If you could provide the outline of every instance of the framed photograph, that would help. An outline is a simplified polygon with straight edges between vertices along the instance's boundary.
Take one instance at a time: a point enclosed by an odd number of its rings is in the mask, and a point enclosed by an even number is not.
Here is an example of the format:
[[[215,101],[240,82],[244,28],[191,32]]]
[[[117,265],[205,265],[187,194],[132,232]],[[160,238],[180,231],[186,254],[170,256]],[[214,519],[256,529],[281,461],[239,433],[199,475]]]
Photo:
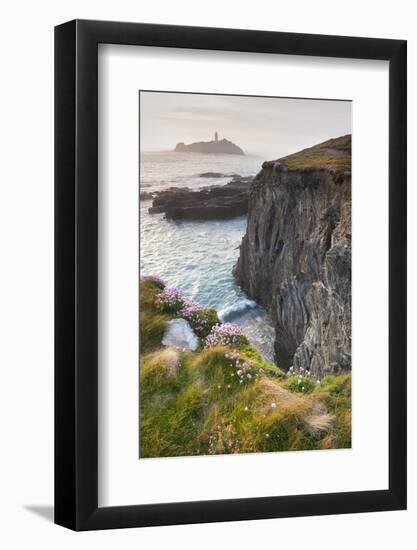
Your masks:
[[[55,248],[56,267],[55,384],[55,523],[76,530],[86,530],[406,509],[406,41],[395,40],[75,20],[55,28]]]

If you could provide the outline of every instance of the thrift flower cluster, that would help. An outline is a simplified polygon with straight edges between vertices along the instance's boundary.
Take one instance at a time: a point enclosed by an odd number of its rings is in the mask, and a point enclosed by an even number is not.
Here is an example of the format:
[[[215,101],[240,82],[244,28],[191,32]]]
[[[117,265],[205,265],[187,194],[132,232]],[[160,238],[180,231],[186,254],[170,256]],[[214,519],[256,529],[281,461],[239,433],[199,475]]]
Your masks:
[[[166,287],[164,282],[160,277],[152,275],[141,276],[140,282],[152,281],[161,286],[162,291],[156,295],[155,304],[161,312],[166,313],[177,314],[189,322],[192,328],[199,337],[205,340],[205,349],[220,345],[234,347],[238,347],[248,342],[238,326],[232,323],[219,323],[215,310],[204,308],[195,301],[185,297],[179,288],[173,287]]]
[[[252,363],[239,355],[240,354],[235,352],[233,353],[225,353],[225,358],[229,367],[234,370],[231,373],[231,377],[236,377],[240,384],[252,382],[256,377],[264,374],[264,370],[258,368]]]
[[[189,322],[193,329],[199,337],[206,337],[209,333],[213,325],[213,320],[210,318],[214,316],[210,311],[202,307],[198,304],[193,301],[186,304],[180,311],[180,315]]]
[[[181,292],[178,288],[172,287],[165,287],[161,293],[157,295],[155,300],[156,304],[163,312],[172,313],[177,313],[187,304]]]
[[[184,296],[179,288],[171,287],[161,287],[164,289],[155,297],[155,304],[160,310],[165,313],[177,314],[189,322],[195,333],[201,338],[205,338],[210,332],[214,324],[218,323],[217,313],[213,310],[202,307],[195,301]],[[152,280],[159,283],[163,281],[158,277],[149,276],[145,280]]]
[[[292,365],[287,372],[288,381],[287,385],[291,390],[301,392],[307,392],[311,391],[315,388],[316,384],[320,386],[320,380],[314,381],[309,370],[305,369],[301,367],[297,372]]]
[[[226,322],[228,323],[218,324],[214,325],[212,329],[210,334],[207,336],[205,346],[207,348],[214,347],[220,345],[235,347],[240,345],[244,342],[245,338],[243,334],[238,326],[232,323]]]

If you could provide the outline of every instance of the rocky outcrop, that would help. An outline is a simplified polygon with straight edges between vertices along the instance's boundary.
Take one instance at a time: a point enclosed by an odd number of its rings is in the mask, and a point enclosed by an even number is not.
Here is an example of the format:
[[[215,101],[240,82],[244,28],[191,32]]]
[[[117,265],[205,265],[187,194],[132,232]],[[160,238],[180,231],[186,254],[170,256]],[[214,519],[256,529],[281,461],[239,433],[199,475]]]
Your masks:
[[[191,144],[187,145],[182,142],[178,143],[175,148],[174,152],[196,152],[206,154],[230,154],[245,155],[242,149],[232,142],[226,139],[216,140],[205,142],[195,142]]]
[[[152,205],[149,209],[149,213],[165,213],[166,218],[177,220],[183,219],[194,220],[203,220],[226,219],[247,214],[248,206],[248,199],[249,185],[252,180],[252,177],[243,177],[237,176],[230,182],[225,185],[219,186],[210,186],[197,190],[192,190],[188,188],[184,188],[172,187],[163,191],[155,192],[155,196]]]
[[[236,178],[241,177],[237,174],[225,174],[217,172],[204,172],[206,173],[202,173],[198,176],[201,178],[230,178],[228,177]]]
[[[275,353],[277,364],[285,370],[291,366],[308,369],[317,377],[351,368],[351,174],[349,170],[318,167],[290,169],[287,165],[276,162],[267,162],[252,183],[250,190],[247,229],[240,248],[240,256],[235,269],[236,278],[246,292],[270,311],[275,328]]]
[[[174,319],[168,322],[168,325],[162,340],[162,345],[181,349],[194,351],[197,349],[199,340],[195,333],[193,331],[189,323],[184,319],[180,318],[178,319]]]
[[[140,199],[145,201],[146,200],[151,200],[156,196],[156,192],[150,192],[142,191],[144,192],[140,192]]]

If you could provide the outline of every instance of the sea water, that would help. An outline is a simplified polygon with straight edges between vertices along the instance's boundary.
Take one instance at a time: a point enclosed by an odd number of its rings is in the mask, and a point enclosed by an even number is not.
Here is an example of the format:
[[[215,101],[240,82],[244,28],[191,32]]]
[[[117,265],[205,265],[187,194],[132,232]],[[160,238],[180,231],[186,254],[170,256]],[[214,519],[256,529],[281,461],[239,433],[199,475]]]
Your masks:
[[[246,216],[225,220],[199,221],[176,221],[165,219],[164,214],[149,214],[150,200],[140,200],[140,275],[158,275],[170,286],[178,287],[189,297],[206,307],[214,307],[222,321],[230,321],[240,325],[247,338],[261,353],[266,360],[272,360],[274,332],[267,312],[247,296],[238,285],[233,276],[233,268],[239,256],[239,247],[246,230]],[[202,178],[200,174],[206,172],[215,172],[225,174],[254,175],[260,170],[263,159],[249,155],[214,155],[194,153],[154,152],[142,152],[140,167],[140,190],[149,192],[162,190],[174,186],[195,189],[210,185],[226,185],[232,177]]]

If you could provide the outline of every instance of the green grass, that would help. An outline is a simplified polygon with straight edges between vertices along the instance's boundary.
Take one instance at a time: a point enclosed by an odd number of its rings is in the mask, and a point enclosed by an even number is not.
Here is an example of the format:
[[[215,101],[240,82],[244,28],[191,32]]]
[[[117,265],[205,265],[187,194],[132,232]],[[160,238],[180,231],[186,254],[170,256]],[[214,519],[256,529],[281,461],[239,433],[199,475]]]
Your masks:
[[[287,380],[285,385],[290,391],[300,393],[305,393],[312,392],[316,388],[316,384],[314,380],[307,376],[301,376],[293,375]]]
[[[179,351],[172,349],[167,349],[145,355],[141,362],[140,373],[141,393],[144,398],[151,397],[157,393],[176,393],[179,389],[178,371],[180,363]]]
[[[141,354],[147,353],[155,350],[159,348],[168,322],[174,316],[167,313],[161,313],[156,306],[155,301],[156,297],[163,289],[160,284],[151,281],[147,281],[140,284],[140,334],[139,341]]]
[[[327,376],[322,379],[319,390],[315,393],[318,397],[325,405],[329,411],[335,418],[332,428],[327,435],[323,442],[323,448],[334,448],[336,443],[338,448],[351,448],[351,373],[346,373],[335,376]]]
[[[156,349],[159,347],[166,328],[167,323],[170,319],[168,315],[160,314],[152,314],[147,311],[140,311],[140,352],[145,353]]]
[[[320,386],[309,380],[313,386],[304,392],[292,386],[286,375],[275,364],[264,362],[258,352],[246,343],[237,350],[222,346],[205,349],[201,347],[195,352],[185,352],[161,346],[163,328],[170,317],[159,313],[154,300],[160,290],[152,282],[141,283],[141,313],[145,319],[145,326],[141,328],[140,397],[140,457],[189,456],[195,455],[279,451],[350,447],[350,374],[324,377]],[[230,359],[231,355],[239,359],[244,375],[237,376],[236,359]],[[326,426],[318,428],[324,417]]]
[[[351,170],[351,135],[349,134],[338,138],[332,138],[322,143],[279,159],[278,160],[286,165],[291,169],[303,169],[323,167],[338,169]]]

